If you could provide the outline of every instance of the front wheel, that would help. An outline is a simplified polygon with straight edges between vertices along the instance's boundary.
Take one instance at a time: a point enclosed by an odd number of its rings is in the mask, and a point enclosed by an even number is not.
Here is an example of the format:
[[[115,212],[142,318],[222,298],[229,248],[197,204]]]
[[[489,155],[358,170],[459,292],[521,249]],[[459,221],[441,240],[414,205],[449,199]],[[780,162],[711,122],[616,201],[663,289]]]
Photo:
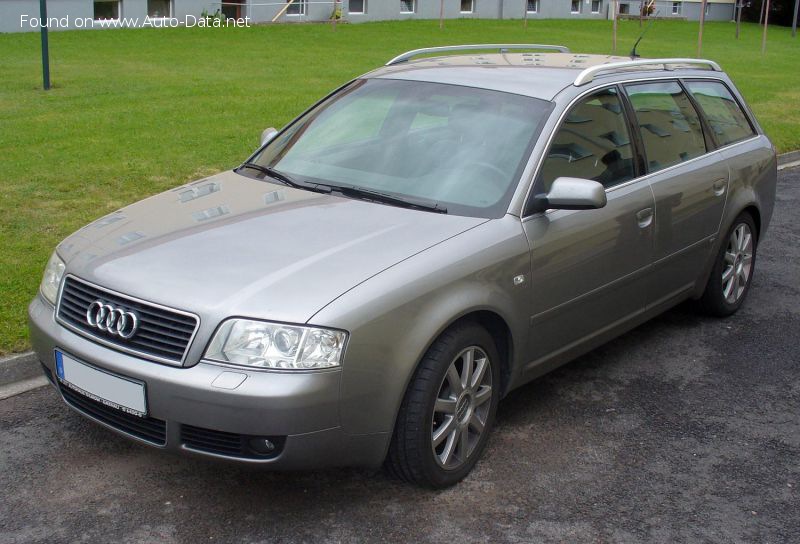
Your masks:
[[[734,222],[722,244],[701,300],[702,308],[711,315],[722,317],[730,315],[736,312],[742,304],[749,290],[755,266],[757,243],[757,232],[754,221],[749,213],[741,213]]]
[[[435,341],[421,362],[409,386],[400,409],[386,463],[389,472],[404,480],[428,487],[441,488],[455,484],[466,476],[475,465],[486,445],[498,404],[500,388],[499,357],[494,341],[487,331],[475,323],[464,323],[449,329]]]

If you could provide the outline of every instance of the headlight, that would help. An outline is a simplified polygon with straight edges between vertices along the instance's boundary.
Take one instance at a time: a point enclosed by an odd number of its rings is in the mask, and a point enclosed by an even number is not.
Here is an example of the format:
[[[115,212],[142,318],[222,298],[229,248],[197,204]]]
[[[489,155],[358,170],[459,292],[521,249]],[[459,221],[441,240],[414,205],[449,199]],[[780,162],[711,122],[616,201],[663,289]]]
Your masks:
[[[46,266],[40,287],[40,291],[44,298],[55,306],[57,296],[61,281],[63,277],[65,269],[65,264],[58,255],[54,252],[51,256]]]
[[[229,319],[222,324],[214,336],[205,353],[205,358],[221,362],[254,367],[277,369],[321,369],[339,366],[347,336],[345,332],[333,330],[242,319]]]

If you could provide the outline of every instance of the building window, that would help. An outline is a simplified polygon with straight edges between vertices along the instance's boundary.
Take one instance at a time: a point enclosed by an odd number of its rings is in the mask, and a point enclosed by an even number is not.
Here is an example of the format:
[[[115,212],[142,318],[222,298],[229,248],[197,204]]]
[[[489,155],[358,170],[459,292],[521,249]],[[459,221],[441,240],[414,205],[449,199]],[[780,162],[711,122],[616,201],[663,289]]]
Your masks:
[[[94,20],[106,20],[119,19],[120,15],[120,2],[117,0],[96,0],[94,3]]]
[[[461,0],[460,7],[460,12],[463,13],[473,13],[474,9],[474,0]]]
[[[238,19],[242,18],[242,7],[240,4],[241,0],[226,0],[221,5],[221,13],[224,17],[226,19],[230,18],[234,19]]]
[[[171,4],[170,0],[148,0],[147,3],[148,17],[153,18],[171,17]]]
[[[592,13],[595,14],[599,14],[602,8],[602,1],[600,0],[592,0],[592,5],[591,3],[592,9]]]
[[[349,0],[348,10],[350,14],[366,14],[366,0]]]
[[[306,0],[295,0],[288,8],[286,12],[287,15],[292,15],[297,16],[306,15]]]
[[[710,12],[711,4],[709,3],[706,4],[705,12],[705,16],[709,16],[710,14]]]
[[[400,13],[414,13],[416,6],[416,0],[401,0],[400,5]]]
[[[574,14],[579,14],[581,11],[581,0],[571,0],[571,13]]]
[[[671,7],[671,11],[672,15],[680,15],[681,11],[681,2],[672,2]]]
[[[539,1],[537,0],[527,0],[527,13],[531,13],[533,14],[538,13],[538,9]]]
[[[619,4],[619,14],[629,14],[629,4]]]

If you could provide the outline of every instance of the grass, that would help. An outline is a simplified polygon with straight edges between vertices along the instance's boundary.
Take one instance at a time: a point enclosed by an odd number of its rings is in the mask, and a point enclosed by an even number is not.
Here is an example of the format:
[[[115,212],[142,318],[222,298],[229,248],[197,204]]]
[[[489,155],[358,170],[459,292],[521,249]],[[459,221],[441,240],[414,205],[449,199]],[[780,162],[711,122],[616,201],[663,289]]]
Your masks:
[[[335,32],[327,25],[278,25],[236,29],[128,29],[50,33],[53,90],[42,92],[38,34],[0,34],[0,249],[0,355],[28,348],[24,309],[36,290],[49,253],[61,239],[92,219],[146,196],[237,164],[256,146],[262,128],[282,125],[322,95],[351,78],[376,67],[399,52],[419,47],[454,43],[519,42],[561,43],[581,52],[609,53],[612,45],[609,21],[531,21],[526,31],[520,21],[449,20],[441,32],[436,21],[410,21],[338,26]],[[705,30],[704,56],[719,61],[735,80],[780,151],[800,148],[800,72],[797,60],[800,40],[792,40],[787,29],[771,27],[768,53],[760,56],[760,28],[743,24],[741,40],[735,42],[731,23],[710,23]],[[639,47],[643,56],[695,56],[697,23],[658,21]],[[637,21],[622,21],[619,32],[620,52],[626,52],[640,30]]]

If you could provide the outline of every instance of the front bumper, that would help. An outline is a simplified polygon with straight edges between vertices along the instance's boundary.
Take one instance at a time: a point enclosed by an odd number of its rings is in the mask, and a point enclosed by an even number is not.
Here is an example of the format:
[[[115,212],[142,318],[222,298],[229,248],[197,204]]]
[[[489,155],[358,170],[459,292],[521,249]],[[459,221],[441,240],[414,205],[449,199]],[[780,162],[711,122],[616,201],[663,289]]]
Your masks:
[[[257,464],[280,469],[305,469],[338,466],[378,466],[382,463],[390,436],[386,433],[355,435],[347,433],[342,429],[339,415],[341,370],[309,372],[281,372],[234,368],[201,361],[192,367],[173,367],[148,361],[101,346],[60,326],[55,320],[53,307],[38,296],[29,305],[29,323],[31,343],[54,385],[69,406],[78,412],[123,435],[159,448]],[[63,391],[55,376],[55,352],[56,348],[82,361],[115,374],[145,382],[147,394],[148,418],[165,426],[165,440],[147,440],[130,431],[123,418],[116,418],[113,409],[100,406],[102,410],[113,410],[104,418],[89,405]],[[277,445],[273,453],[263,455],[248,451],[239,455],[223,447],[215,449],[214,444],[230,443],[238,435],[246,446],[252,437],[267,437]],[[199,446],[190,436],[198,430],[207,431],[207,446]]]

